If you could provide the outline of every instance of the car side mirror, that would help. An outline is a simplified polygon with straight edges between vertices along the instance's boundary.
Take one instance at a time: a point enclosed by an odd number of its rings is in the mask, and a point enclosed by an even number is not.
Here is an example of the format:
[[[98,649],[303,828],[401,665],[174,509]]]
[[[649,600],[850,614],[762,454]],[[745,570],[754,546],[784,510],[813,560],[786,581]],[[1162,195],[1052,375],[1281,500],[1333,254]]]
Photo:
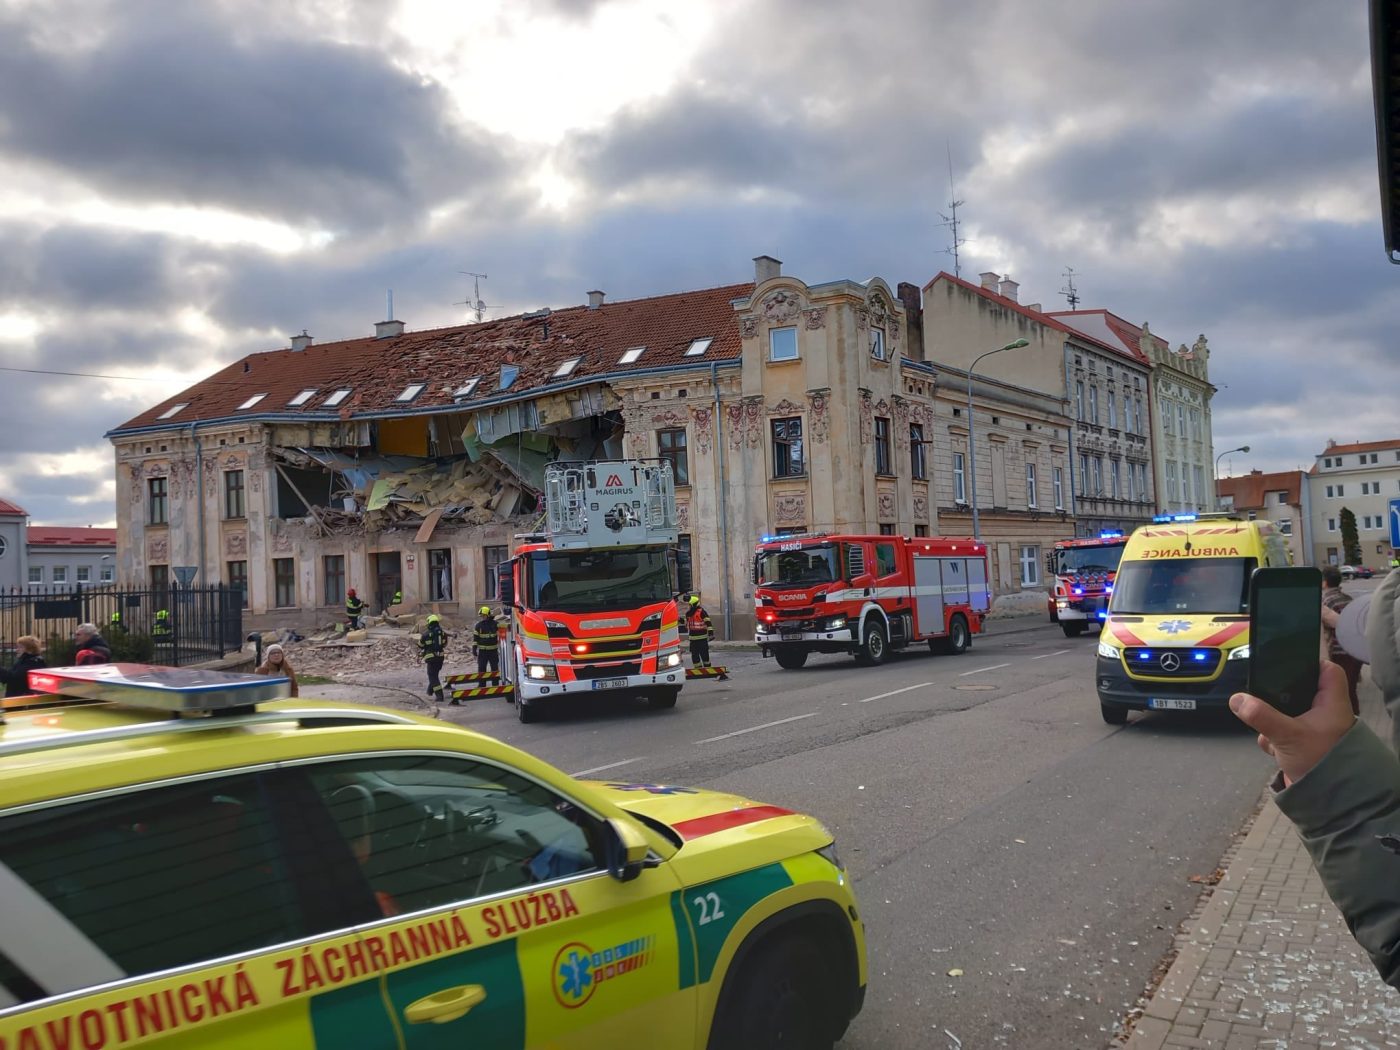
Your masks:
[[[606,863],[609,874],[619,882],[628,882],[637,878],[648,864],[648,859],[651,852],[649,844],[638,828],[624,820],[611,819],[606,822]]]

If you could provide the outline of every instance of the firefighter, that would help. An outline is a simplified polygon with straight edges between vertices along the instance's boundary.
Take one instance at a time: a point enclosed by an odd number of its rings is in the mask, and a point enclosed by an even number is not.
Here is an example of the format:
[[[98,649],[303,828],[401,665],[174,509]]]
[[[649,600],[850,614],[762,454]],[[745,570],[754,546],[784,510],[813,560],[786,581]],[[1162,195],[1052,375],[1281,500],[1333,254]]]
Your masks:
[[[713,624],[707,612],[701,604],[699,594],[692,594],[689,599],[689,608],[687,618],[688,633],[693,667],[711,667],[709,648],[709,644],[713,637]]]
[[[358,597],[355,589],[351,588],[347,592],[345,607],[348,623],[348,629],[353,630],[359,628],[365,605],[364,601]]]
[[[428,677],[428,687],[427,694],[440,702],[443,700],[443,689],[439,676],[444,662],[447,637],[441,626],[440,617],[436,614],[430,614],[427,618],[427,628],[421,633],[418,643],[419,657],[425,661]],[[450,703],[459,704],[458,700],[454,698]]]
[[[121,611],[118,610],[111,613],[109,620],[109,633],[114,635],[125,633],[125,627]]]
[[[474,625],[473,648],[477,658],[479,672],[491,671],[499,674],[498,650],[499,646],[497,621],[491,614],[489,606],[482,605],[479,610],[482,618]]]
[[[402,604],[402,595],[401,590],[396,590],[394,593],[390,602],[390,606],[396,606]]]
[[[161,609],[156,612],[152,632],[152,636],[157,643],[170,642],[172,635],[169,610]]]

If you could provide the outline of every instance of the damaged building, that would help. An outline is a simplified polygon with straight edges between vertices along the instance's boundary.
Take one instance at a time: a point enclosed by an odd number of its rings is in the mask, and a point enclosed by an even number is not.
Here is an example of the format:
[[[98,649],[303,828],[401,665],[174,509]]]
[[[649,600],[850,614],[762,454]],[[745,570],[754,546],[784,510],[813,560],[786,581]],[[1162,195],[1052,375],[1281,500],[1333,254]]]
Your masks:
[[[934,434],[937,367],[923,358],[918,288],[871,279],[810,285],[782,273],[779,261],[761,255],[749,283],[611,303],[601,291],[588,292],[586,304],[439,329],[411,331],[398,319],[376,323],[373,336],[320,344],[304,333],[285,348],[249,355],[109,432],[116,458],[119,579],[165,582],[176,565],[197,567],[197,581],[240,586],[251,615],[288,623],[323,622],[338,615],[351,587],[377,611],[400,592],[406,606],[463,617],[495,597],[494,569],[520,534],[540,525],[544,468],[549,461],[661,456],[674,464],[682,545],[690,550],[696,579],[723,635],[744,636],[753,628],[749,558],[760,534],[814,531],[937,533],[937,495],[929,491],[949,438]],[[1064,426],[1057,409],[1038,422]]]

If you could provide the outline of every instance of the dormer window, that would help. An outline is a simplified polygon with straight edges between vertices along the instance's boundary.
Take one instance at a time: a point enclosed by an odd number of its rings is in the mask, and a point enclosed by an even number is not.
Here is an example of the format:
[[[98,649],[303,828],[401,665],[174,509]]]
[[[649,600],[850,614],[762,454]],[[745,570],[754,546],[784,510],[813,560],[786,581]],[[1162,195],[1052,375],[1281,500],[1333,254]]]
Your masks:
[[[714,338],[708,337],[694,339],[685,352],[684,356],[700,356],[704,355],[712,343]]]
[[[288,402],[289,407],[298,407],[306,404],[318,391],[314,388],[309,388],[301,391]]]
[[[394,400],[399,403],[407,403],[412,401],[425,389],[426,384],[421,383],[409,384]]]
[[[341,388],[334,391],[323,403],[323,407],[334,407],[340,405],[352,393],[352,388]]]
[[[624,352],[619,360],[619,364],[631,364],[637,362],[643,354],[646,348],[645,346],[641,346],[628,349]]]
[[[265,393],[260,393],[250,397],[238,406],[239,411],[249,409],[255,406],[264,399],[268,395]]]
[[[188,403],[177,403],[164,411],[157,418],[162,420],[172,418],[184,409],[188,407]]]
[[[551,378],[564,378],[572,374],[581,362],[582,357],[575,357],[562,362],[554,371]]]
[[[479,377],[474,377],[453,392],[454,399],[459,399],[469,397],[473,392],[479,383]]]

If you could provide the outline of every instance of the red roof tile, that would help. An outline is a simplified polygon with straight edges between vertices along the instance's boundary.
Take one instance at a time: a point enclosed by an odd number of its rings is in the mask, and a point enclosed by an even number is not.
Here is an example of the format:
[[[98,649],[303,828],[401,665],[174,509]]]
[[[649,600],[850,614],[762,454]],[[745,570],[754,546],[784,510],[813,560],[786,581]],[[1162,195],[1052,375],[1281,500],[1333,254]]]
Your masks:
[[[404,334],[384,339],[362,338],[251,354],[122,424],[111,433],[152,426],[177,427],[194,421],[227,418],[334,419],[450,408],[539,390],[617,374],[692,363],[703,365],[740,356],[741,342],[732,300],[750,295],[754,285],[747,283],[600,305],[596,310],[583,306]],[[506,392],[498,389],[503,364],[517,365],[520,374]],[[480,378],[472,396],[457,404],[452,393],[473,378]],[[323,405],[333,389],[352,388],[352,394],[337,407]],[[684,354],[695,339],[714,339],[702,357]],[[427,385],[410,403],[394,400],[412,383]],[[622,353],[639,345],[647,348],[635,363],[620,364]],[[582,359],[569,376],[554,378],[556,368],[575,357]],[[287,404],[300,391],[314,388],[318,392],[301,407]],[[238,406],[258,393],[267,395],[254,409],[240,410]],[[158,417],[177,403],[187,405],[166,421]]]
[[[1295,471],[1265,473],[1254,471],[1246,475],[1218,479],[1217,486],[1219,495],[1232,497],[1234,508],[1238,510],[1257,510],[1265,507],[1267,494],[1283,491],[1289,504],[1296,506],[1301,505],[1301,489],[1303,472]]]
[[[29,544],[43,546],[108,546],[115,547],[117,540],[117,530],[113,528],[90,527],[30,526],[27,530],[27,540]]]
[[[4,499],[0,499],[0,515],[17,516],[28,517],[28,512],[18,505]]]
[[[1143,329],[1105,309],[1057,311],[1049,312],[1052,317],[1101,316],[1105,324],[1132,354],[1136,358],[1145,364],[1148,360],[1139,347]],[[1152,337],[1156,345],[1163,351],[1170,351],[1170,345],[1166,340],[1154,333]]]
[[[1331,456],[1343,454],[1400,449],[1400,439],[1391,439],[1389,440],[1331,445],[1317,456]]]

